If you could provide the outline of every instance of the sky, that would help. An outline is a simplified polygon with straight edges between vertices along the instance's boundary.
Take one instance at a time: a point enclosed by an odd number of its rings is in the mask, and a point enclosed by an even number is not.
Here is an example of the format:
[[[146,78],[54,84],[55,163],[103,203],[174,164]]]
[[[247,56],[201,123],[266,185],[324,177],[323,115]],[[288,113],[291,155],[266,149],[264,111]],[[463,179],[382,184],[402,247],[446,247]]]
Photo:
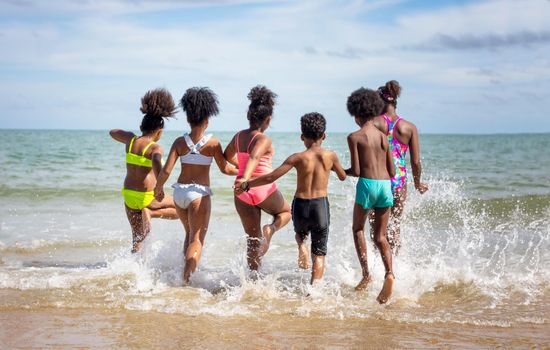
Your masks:
[[[232,131],[246,127],[247,93],[254,85],[265,85],[278,94],[271,131],[299,131],[299,117],[315,110],[326,116],[328,132],[348,132],[357,128],[346,109],[346,98],[358,87],[377,88],[389,80],[398,80],[404,89],[398,103],[398,113],[418,126],[422,133],[485,133],[550,132],[550,0],[369,0],[281,0],[277,1],[259,0],[71,0],[0,0],[0,128],[61,129],[104,129],[119,128],[137,130],[141,121],[140,100],[147,90],[162,87],[169,89],[177,103],[188,87],[209,86],[219,97],[221,114],[211,120],[211,130]],[[184,130],[188,128],[181,109],[177,117],[166,124],[166,130]]]

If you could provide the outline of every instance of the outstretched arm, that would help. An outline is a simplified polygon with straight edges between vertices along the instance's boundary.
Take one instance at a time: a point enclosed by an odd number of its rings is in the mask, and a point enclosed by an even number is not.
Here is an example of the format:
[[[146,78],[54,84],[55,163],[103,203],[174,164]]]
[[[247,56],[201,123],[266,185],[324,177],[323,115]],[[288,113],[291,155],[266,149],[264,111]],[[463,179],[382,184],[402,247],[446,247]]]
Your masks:
[[[356,141],[353,139],[352,135],[349,135],[347,139],[350,152],[351,167],[345,171],[347,175],[354,177],[359,177],[360,173],[359,164],[359,156],[358,154]]]
[[[413,175],[414,185],[417,190],[421,193],[425,193],[428,189],[428,185],[421,182],[422,167],[420,157],[420,149],[418,133],[416,126],[412,125],[412,135],[411,140],[409,146],[410,146],[411,166]]]
[[[215,145],[214,154],[214,158],[218,167],[223,174],[230,175],[237,175],[238,171],[235,167],[228,162],[224,156],[220,142],[218,141],[216,147]]]
[[[166,163],[157,175],[157,182],[154,191],[155,197],[158,201],[162,201],[164,198],[164,192],[163,187],[165,183],[168,179],[170,175],[177,160],[178,156],[176,145],[176,140],[173,144],[170,150],[168,158]]]
[[[338,157],[335,152],[332,152],[332,157],[333,165],[331,170],[335,172],[340,180],[342,181],[346,179],[346,172],[343,168],[339,161]]]
[[[111,129],[109,133],[112,138],[117,141],[126,144],[136,135],[132,132],[126,131],[119,129]]]
[[[292,155],[285,160],[283,164],[270,173],[256,178],[247,182],[244,177],[236,180],[234,186],[236,194],[239,194],[251,187],[255,187],[272,183],[278,179],[289,171],[294,167],[296,155]]]

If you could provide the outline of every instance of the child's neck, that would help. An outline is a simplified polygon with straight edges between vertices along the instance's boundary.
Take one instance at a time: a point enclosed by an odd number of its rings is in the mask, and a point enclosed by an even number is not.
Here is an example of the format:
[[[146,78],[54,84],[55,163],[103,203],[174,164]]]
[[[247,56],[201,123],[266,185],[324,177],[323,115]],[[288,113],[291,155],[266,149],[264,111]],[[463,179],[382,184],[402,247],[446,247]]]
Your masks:
[[[322,141],[323,140],[317,140],[315,141],[307,139],[304,142],[306,149],[309,149],[321,147]]]
[[[191,138],[202,138],[202,137],[204,134],[207,126],[205,125],[198,125],[193,127],[192,126],[190,134]]]

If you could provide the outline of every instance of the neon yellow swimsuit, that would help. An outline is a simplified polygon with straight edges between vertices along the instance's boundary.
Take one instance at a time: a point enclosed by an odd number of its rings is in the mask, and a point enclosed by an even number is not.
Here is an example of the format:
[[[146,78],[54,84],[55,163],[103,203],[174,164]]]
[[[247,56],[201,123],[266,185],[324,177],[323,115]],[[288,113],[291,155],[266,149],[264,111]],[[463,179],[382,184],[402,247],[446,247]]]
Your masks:
[[[124,201],[127,207],[134,210],[141,210],[149,205],[154,199],[154,191],[141,192],[124,188],[121,191],[124,198]],[[132,164],[138,166],[152,168],[152,160],[145,157],[145,154],[151,145],[152,145],[156,142],[151,141],[144,149],[141,155],[131,153],[133,143],[136,138],[135,135],[131,141],[128,148],[128,152],[126,154],[126,164]]]
[[[131,141],[129,145],[128,151],[126,154],[126,163],[135,165],[140,166],[152,168],[152,159],[147,158],[146,159],[145,154],[149,148],[149,147],[155,143],[154,141],[151,141],[144,149],[141,155],[142,156],[132,153],[131,152],[134,140],[137,138],[134,136]]]

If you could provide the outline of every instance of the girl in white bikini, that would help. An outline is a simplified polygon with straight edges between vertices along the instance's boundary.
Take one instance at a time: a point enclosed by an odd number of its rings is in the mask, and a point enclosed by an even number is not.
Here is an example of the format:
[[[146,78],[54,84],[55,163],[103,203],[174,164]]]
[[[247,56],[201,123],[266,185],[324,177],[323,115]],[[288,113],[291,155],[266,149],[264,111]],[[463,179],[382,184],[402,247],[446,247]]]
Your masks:
[[[185,265],[183,273],[183,282],[188,285],[191,274],[195,271],[199,262],[210,217],[212,192],[210,188],[210,180],[209,173],[212,160],[215,160],[221,172],[227,175],[237,175],[237,169],[228,163],[224,157],[220,142],[210,134],[204,134],[209,124],[209,118],[219,113],[217,96],[209,89],[195,87],[187,90],[181,100],[181,105],[187,116],[191,131],[176,139],[172,146],[166,163],[161,171],[154,191],[156,199],[161,200],[164,196],[163,185],[167,180],[178,158],[181,163],[181,172],[178,178],[178,183],[173,185],[176,210],[184,227],[186,234],[183,251],[185,256]]]

